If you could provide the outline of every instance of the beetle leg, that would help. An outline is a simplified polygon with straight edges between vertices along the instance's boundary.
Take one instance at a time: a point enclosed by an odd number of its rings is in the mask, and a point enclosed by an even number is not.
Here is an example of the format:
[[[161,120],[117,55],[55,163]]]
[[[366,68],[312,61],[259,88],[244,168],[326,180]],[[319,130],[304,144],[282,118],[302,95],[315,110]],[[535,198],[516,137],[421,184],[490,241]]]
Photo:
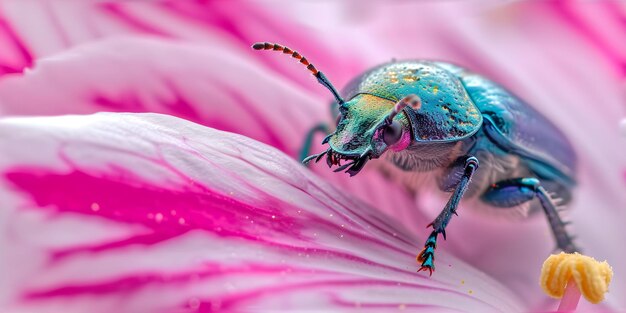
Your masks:
[[[417,261],[421,263],[421,268],[417,271],[428,270],[431,276],[435,268],[434,263],[434,253],[436,248],[437,238],[440,233],[446,240],[445,228],[451,220],[453,214],[456,214],[457,207],[470,182],[473,175],[478,167],[479,163],[477,158],[472,156],[468,156],[465,161],[464,170],[463,174],[452,195],[444,208],[434,221],[427,227],[433,226],[433,230],[425,242],[424,248],[417,257]]]
[[[538,197],[546,216],[559,249],[567,253],[580,252],[573,242],[573,238],[568,234],[565,228],[567,223],[562,221],[559,215],[557,207],[553,199],[537,178],[517,178],[498,182],[492,185],[482,196],[482,200],[495,206],[505,207],[509,207],[520,204]]]
[[[303,146],[300,151],[300,160],[303,160],[307,158],[310,152],[313,140],[314,137],[316,133],[321,132],[325,134],[328,134],[329,130],[328,124],[324,123],[319,123],[307,132],[304,142]]]

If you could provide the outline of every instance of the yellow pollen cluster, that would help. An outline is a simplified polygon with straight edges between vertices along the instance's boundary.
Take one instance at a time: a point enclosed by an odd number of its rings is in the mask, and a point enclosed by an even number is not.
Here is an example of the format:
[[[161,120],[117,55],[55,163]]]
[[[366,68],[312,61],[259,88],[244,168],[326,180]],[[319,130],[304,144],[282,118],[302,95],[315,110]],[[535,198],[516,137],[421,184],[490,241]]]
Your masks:
[[[560,254],[552,255],[544,262],[541,273],[540,284],[543,290],[550,296],[555,298],[559,298],[563,297],[568,282],[574,281],[583,296],[591,303],[598,303],[604,299],[604,295],[608,290],[609,284],[613,275],[612,269],[606,261],[602,262],[598,262],[594,258],[583,255],[577,253],[569,254],[561,252]]]

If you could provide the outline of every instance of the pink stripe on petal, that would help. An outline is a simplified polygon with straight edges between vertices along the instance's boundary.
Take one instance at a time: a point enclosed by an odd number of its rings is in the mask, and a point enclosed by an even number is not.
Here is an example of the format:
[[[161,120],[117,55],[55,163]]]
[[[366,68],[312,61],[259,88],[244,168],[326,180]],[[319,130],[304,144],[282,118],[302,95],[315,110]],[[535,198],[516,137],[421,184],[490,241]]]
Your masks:
[[[600,51],[606,58],[612,62],[616,70],[622,77],[626,77],[626,34],[623,29],[626,29],[626,15],[620,15],[616,9],[614,3],[609,2],[587,3],[583,4],[569,3],[565,1],[559,1],[552,4],[555,13],[559,16],[576,31],[589,42],[591,46]]]
[[[31,65],[32,61],[32,57],[29,51],[19,39],[6,20],[2,17],[0,11],[0,46],[2,47],[0,50],[0,77],[4,74],[15,73],[21,72],[23,68]]]
[[[162,273],[136,273],[135,275],[109,281],[90,284],[74,285],[63,286],[57,289],[33,291],[26,294],[25,299],[35,300],[38,299],[58,297],[69,297],[82,294],[84,295],[89,294],[93,295],[135,292],[152,284],[183,284],[187,283],[191,280],[203,280],[219,278],[237,275],[272,275],[283,274],[288,271],[291,274],[313,274],[313,270],[301,270],[288,266],[279,266],[256,265],[253,263],[236,266],[215,263],[213,264],[205,264],[200,268],[186,272],[180,273],[176,273],[171,275]],[[314,271],[321,275],[327,274],[322,271]]]
[[[109,15],[121,21],[129,26],[133,28],[138,32],[143,34],[147,34],[156,35],[164,37],[173,37],[162,30],[158,29],[158,23],[155,25],[151,25],[150,22],[145,22],[141,20],[136,18],[130,14],[126,13],[123,8],[125,4],[121,2],[113,2],[111,3],[103,3],[98,6],[99,9]],[[144,6],[149,4],[142,3],[137,4]]]
[[[142,234],[119,241],[102,243],[96,246],[86,247],[75,247],[69,250],[55,251],[54,257],[65,257],[77,252],[99,252],[137,244],[154,244],[183,234],[192,230],[201,230],[214,232],[218,236],[233,236],[253,240],[265,241],[257,236],[256,232],[275,233],[275,237],[286,236],[297,237],[302,225],[288,215],[283,215],[282,212],[294,212],[298,209],[269,196],[252,206],[238,201],[229,196],[220,195],[193,182],[187,177],[189,183],[181,186],[175,186],[170,189],[154,185],[136,178],[132,173],[125,170],[114,168],[112,172],[105,175],[92,175],[78,171],[60,174],[47,172],[37,168],[29,169],[16,168],[5,172],[6,179],[19,189],[28,191],[38,207],[47,208],[54,208],[57,213],[68,212],[90,215],[95,215],[124,223],[140,223],[152,232],[148,234]],[[338,228],[324,219],[308,215],[308,219],[348,236],[364,239],[361,235],[347,228]],[[72,197],[66,197],[56,186],[60,186],[77,194]],[[375,241],[382,246],[395,250],[383,242]],[[369,225],[384,232],[386,231],[375,224]],[[358,226],[346,220],[348,226]],[[354,216],[359,216],[359,212],[351,212]],[[297,216],[306,216],[305,212]],[[242,215],[247,218],[239,219]]]

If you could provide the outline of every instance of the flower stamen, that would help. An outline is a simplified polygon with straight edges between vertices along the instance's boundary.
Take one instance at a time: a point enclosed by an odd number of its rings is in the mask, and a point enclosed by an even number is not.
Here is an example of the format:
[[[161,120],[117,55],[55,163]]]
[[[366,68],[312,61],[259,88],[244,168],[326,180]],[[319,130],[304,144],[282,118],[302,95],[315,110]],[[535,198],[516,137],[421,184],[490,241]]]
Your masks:
[[[540,284],[543,290],[550,296],[556,298],[561,298],[561,302],[558,309],[560,311],[574,311],[576,308],[581,295],[590,302],[595,304],[602,301],[610,283],[613,274],[611,266],[606,261],[598,262],[594,258],[576,253],[566,253],[562,252],[559,254],[554,254],[548,257],[544,263],[541,272]]]

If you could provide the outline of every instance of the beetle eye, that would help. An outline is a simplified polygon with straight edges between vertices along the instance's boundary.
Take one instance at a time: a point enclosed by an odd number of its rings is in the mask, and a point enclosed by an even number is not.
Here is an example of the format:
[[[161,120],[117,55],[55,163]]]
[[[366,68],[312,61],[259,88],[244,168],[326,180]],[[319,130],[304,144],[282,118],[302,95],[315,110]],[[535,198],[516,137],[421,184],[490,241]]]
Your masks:
[[[383,140],[387,146],[390,146],[396,143],[400,140],[402,133],[402,127],[399,122],[395,121],[393,121],[390,125],[384,126],[383,133]]]

